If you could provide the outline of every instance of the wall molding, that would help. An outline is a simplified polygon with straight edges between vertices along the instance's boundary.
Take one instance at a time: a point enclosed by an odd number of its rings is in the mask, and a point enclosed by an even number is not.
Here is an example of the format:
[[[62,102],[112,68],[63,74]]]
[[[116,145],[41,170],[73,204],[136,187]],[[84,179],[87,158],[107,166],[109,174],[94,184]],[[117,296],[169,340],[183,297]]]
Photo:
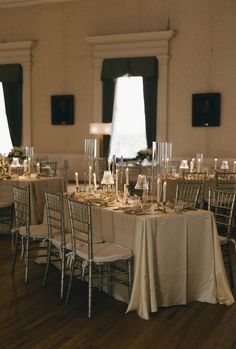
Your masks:
[[[23,127],[22,142],[22,146],[28,145],[32,145],[32,135],[31,114],[32,110],[31,103],[31,77],[32,55],[32,48],[36,45],[36,41],[22,41],[20,42],[12,42],[0,43],[0,64],[14,64],[18,63],[22,65],[23,71],[23,94],[22,101],[23,109],[22,113],[23,117]]]
[[[168,110],[168,68],[170,53],[170,41],[173,37],[175,33],[171,30],[166,31],[137,33],[109,35],[103,36],[90,36],[85,39],[92,46],[92,53],[91,53],[94,65],[94,80],[93,103],[93,122],[101,122],[102,118],[102,83],[100,79],[102,63],[103,59],[109,58],[156,56],[159,63],[159,68],[157,96],[157,123],[156,136],[158,140],[167,140]]]
[[[18,7],[27,6],[38,5],[50,3],[55,3],[73,1],[71,0],[0,0],[0,8]]]

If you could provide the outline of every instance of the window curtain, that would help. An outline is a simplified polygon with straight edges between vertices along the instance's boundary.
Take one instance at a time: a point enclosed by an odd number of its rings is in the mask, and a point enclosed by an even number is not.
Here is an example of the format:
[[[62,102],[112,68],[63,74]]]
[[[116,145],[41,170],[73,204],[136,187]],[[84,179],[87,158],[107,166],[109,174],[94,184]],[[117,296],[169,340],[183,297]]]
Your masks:
[[[2,82],[5,102],[6,111],[10,134],[13,146],[20,146],[22,142],[22,89],[23,77],[22,66],[19,64],[9,64],[5,65],[0,65],[0,81]]]
[[[157,99],[157,89],[158,67],[158,62],[156,57],[138,57],[136,58],[126,58],[104,59],[102,68],[101,77],[103,84],[103,101],[102,105],[103,117],[103,122],[112,122],[114,95],[115,79],[124,75],[127,74],[131,76],[143,76],[145,110],[146,126],[146,130],[148,147],[152,148],[152,141],[156,139],[156,121]],[[103,153],[108,155],[109,145],[109,139],[105,138],[103,146],[104,146]]]

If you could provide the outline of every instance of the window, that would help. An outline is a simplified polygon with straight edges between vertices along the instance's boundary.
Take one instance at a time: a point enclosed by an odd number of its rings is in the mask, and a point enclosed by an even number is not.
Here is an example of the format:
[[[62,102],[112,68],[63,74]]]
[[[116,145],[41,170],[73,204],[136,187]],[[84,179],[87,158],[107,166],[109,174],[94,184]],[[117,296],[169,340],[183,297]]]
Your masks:
[[[114,122],[113,118],[115,114],[113,113],[114,109],[115,93],[115,83],[118,78],[126,76],[133,77],[142,77],[143,88],[138,90],[143,91],[142,102],[144,99],[145,119],[144,127],[146,132],[146,141],[149,148],[152,146],[152,141],[156,139],[156,118],[157,96],[157,88],[158,62],[156,57],[132,57],[130,58],[118,58],[104,59],[101,74],[101,79],[103,83],[102,121],[106,123]],[[103,144],[103,153],[108,155],[109,143],[106,139]],[[113,153],[108,156],[114,155],[114,154],[118,156],[117,151],[110,148]],[[127,123],[122,129],[122,133],[127,131]],[[132,129],[138,123],[132,121]],[[135,150],[136,154],[141,148],[137,146]],[[128,97],[130,94],[130,89],[128,92]],[[135,106],[136,101],[133,105],[133,109]],[[121,139],[120,143],[124,141]],[[125,158],[125,154],[122,154]],[[125,120],[127,120],[127,116]]]
[[[109,160],[115,154],[117,157],[132,158],[136,157],[139,150],[147,147],[145,113],[144,105],[143,82],[143,77],[131,77],[125,76],[116,79],[112,123],[112,134],[110,146]]]
[[[6,112],[5,106],[5,102],[4,97],[2,84],[0,81],[0,153],[3,154],[8,154],[9,152],[13,147],[10,135],[9,130]]]

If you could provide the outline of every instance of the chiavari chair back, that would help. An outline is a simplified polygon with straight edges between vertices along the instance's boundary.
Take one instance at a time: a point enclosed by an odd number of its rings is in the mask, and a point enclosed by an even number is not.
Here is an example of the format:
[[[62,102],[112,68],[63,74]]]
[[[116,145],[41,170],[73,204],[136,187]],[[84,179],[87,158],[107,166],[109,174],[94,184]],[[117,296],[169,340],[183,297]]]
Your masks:
[[[40,173],[45,176],[51,177],[55,177],[57,173],[57,162],[55,161],[43,161],[41,162],[40,163]]]
[[[236,191],[236,174],[235,172],[217,171],[215,173],[216,188],[217,190]]]
[[[25,267],[25,276],[24,280],[26,284],[28,281],[28,277],[30,261],[33,258],[38,258],[45,257],[47,254],[39,254],[35,251],[43,250],[47,249],[47,246],[41,246],[39,243],[43,241],[47,241],[48,235],[47,226],[43,224],[35,225],[31,225],[30,210],[30,191],[29,186],[21,187],[13,186],[14,210],[15,219],[14,240],[14,253],[13,258],[12,273],[14,273],[16,262],[19,246],[21,246],[21,257],[24,257]]]
[[[197,206],[200,190],[200,185],[194,185],[183,183],[178,183],[177,186],[176,191],[176,195],[175,202],[177,203],[182,202],[184,206],[193,207],[191,208],[196,208]]]
[[[205,189],[206,179],[206,172],[184,172],[183,174],[182,181],[183,183],[188,184],[192,186],[200,187],[197,205],[197,207],[203,208],[206,206],[206,207],[208,206],[204,203],[208,201],[205,201],[204,198]]]
[[[132,250],[117,244],[108,242],[98,243],[94,243],[93,238],[93,223],[91,203],[87,202],[80,202],[69,198],[68,201],[72,235],[72,259],[70,279],[67,296],[67,301],[68,303],[72,281],[76,267],[80,272],[76,274],[83,280],[88,282],[88,317],[91,318],[92,308],[92,288],[96,286],[99,290],[103,290],[105,286],[108,288],[108,292],[110,295],[112,286],[116,283],[122,283],[127,285],[130,294],[132,286]],[[119,269],[117,264],[119,261]]]
[[[208,210],[212,211],[214,215],[217,228],[222,251],[226,266],[227,266],[229,276],[232,289],[234,286],[234,280],[232,266],[230,251],[230,242],[233,241],[232,236],[232,229],[233,215],[235,207],[236,193],[227,191],[220,190],[209,188]]]
[[[47,215],[48,237],[48,249],[47,260],[44,273],[43,286],[45,287],[47,281],[49,266],[52,262],[55,263],[59,262],[60,264],[61,277],[60,290],[60,297],[62,300],[64,293],[64,284],[66,265],[66,253],[71,247],[71,235],[65,233],[64,197],[63,193],[54,193],[45,191],[46,211]]]

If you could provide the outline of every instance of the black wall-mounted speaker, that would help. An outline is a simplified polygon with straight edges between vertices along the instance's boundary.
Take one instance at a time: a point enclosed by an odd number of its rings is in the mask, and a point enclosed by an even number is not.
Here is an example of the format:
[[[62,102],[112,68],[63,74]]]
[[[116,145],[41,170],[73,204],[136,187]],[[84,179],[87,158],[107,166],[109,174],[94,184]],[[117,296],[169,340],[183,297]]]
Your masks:
[[[56,96],[51,96],[51,121],[53,125],[70,125],[74,124],[74,96],[72,95],[54,95]]]
[[[201,126],[205,127],[216,126],[220,126],[220,107],[221,97],[220,93],[203,93],[201,94],[193,94],[192,97],[192,126]]]

